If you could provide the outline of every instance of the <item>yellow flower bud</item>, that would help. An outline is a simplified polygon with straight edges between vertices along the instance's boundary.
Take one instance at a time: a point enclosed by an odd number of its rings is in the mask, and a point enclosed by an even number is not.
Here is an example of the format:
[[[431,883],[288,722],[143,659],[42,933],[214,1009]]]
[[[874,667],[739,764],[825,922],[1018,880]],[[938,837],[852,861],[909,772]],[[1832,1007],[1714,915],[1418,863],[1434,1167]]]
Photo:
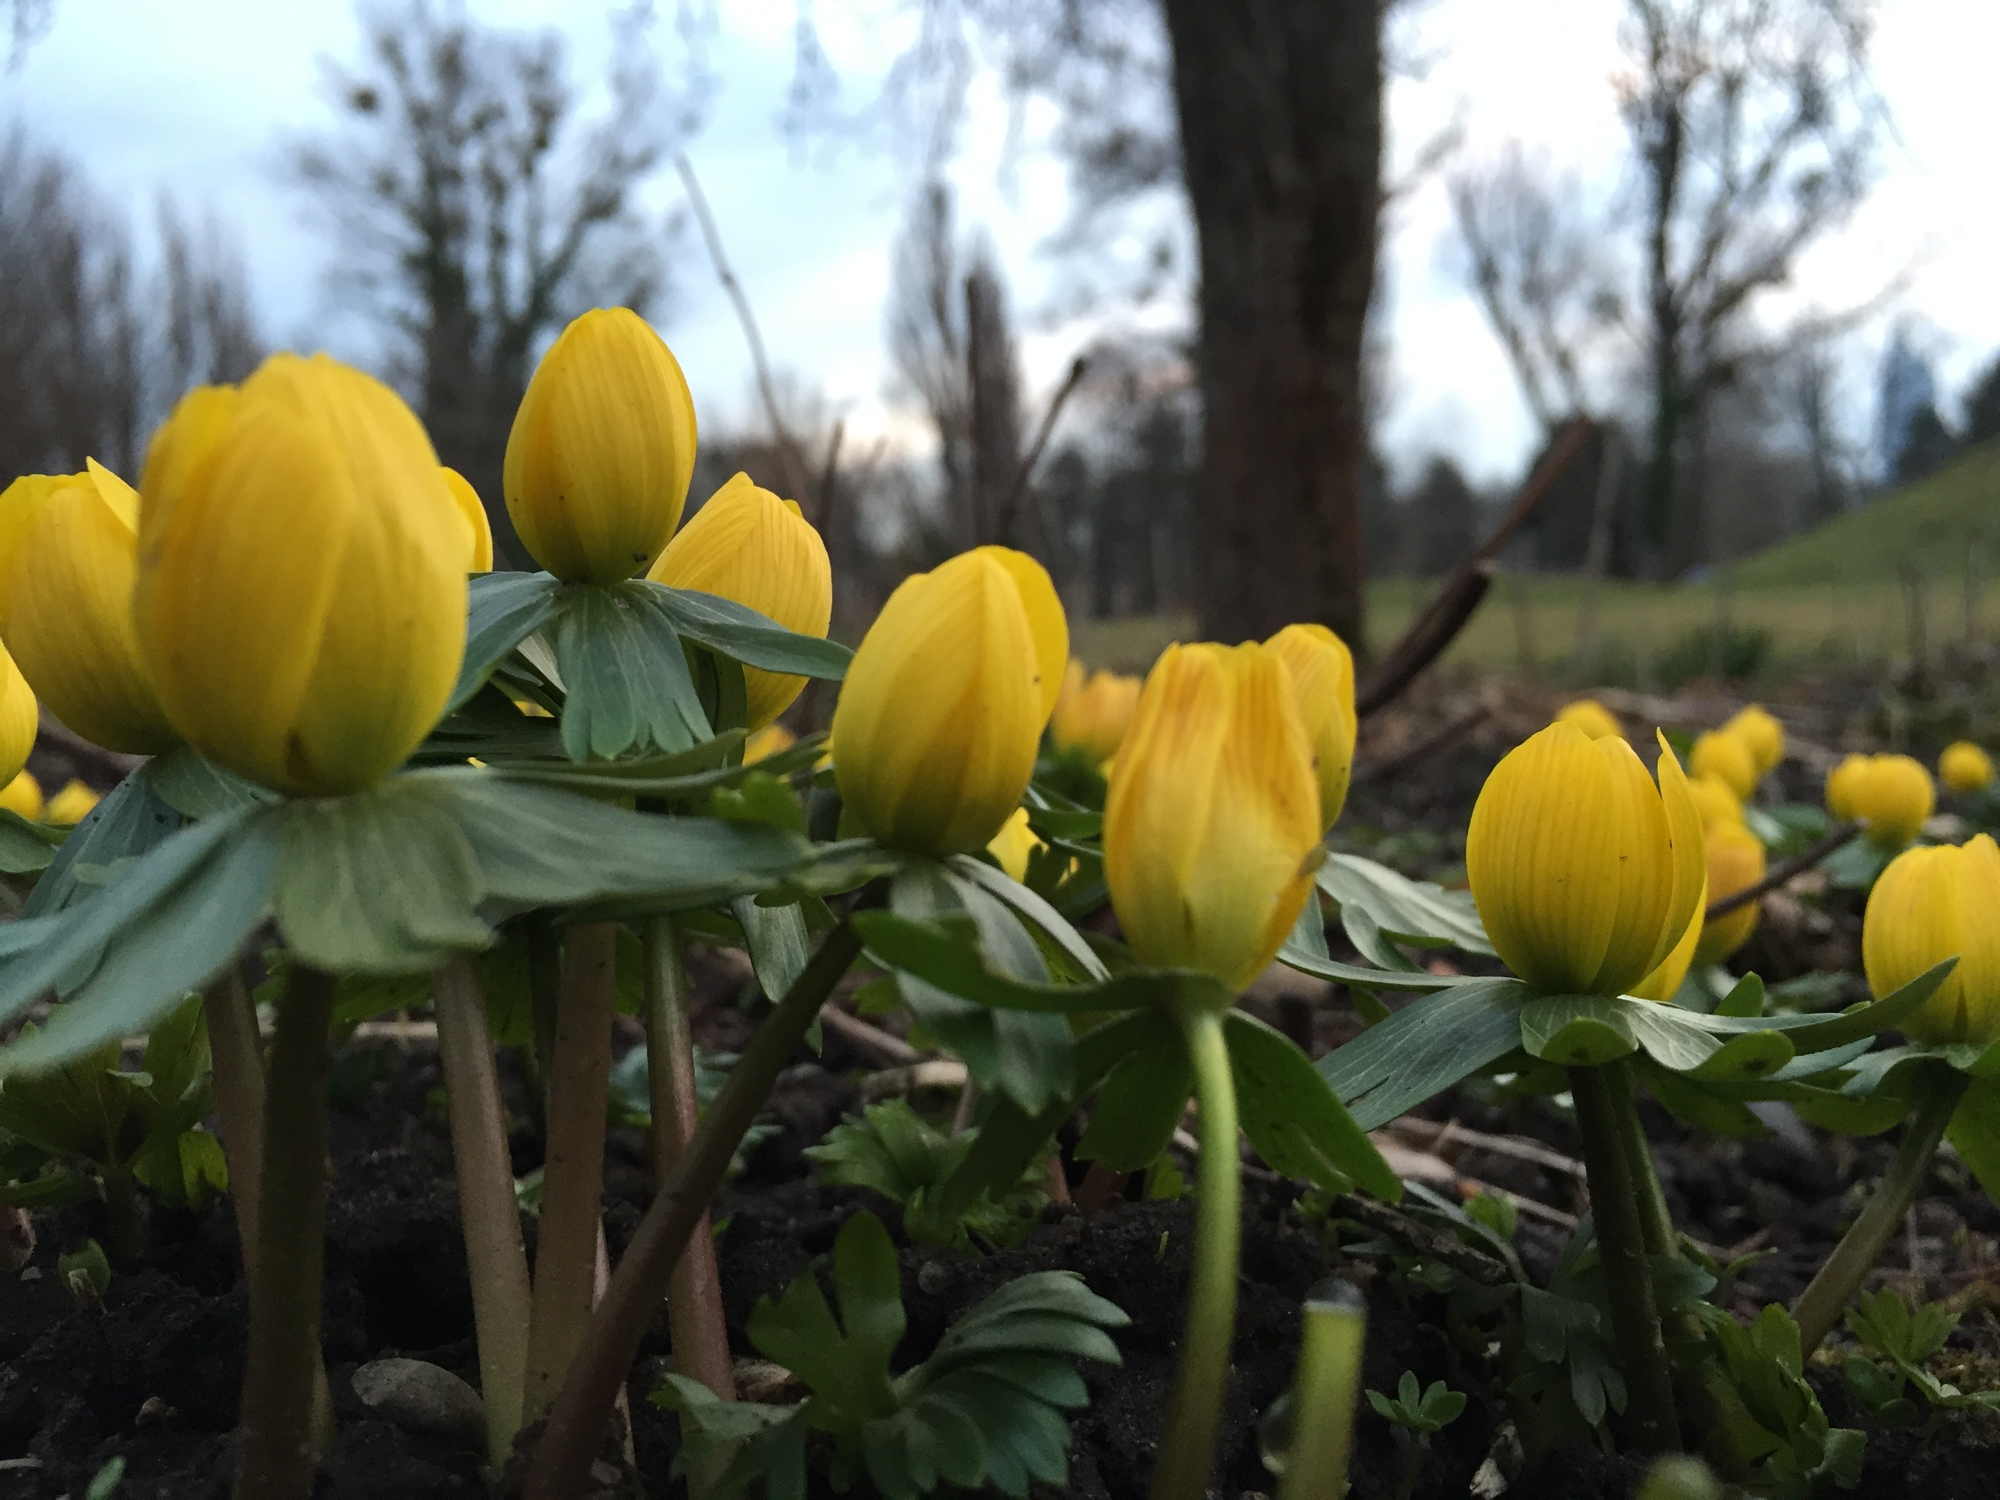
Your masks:
[[[1590,738],[1618,738],[1623,736],[1622,726],[1616,716],[1596,699],[1585,698],[1568,703],[1559,710],[1552,722],[1571,725]]]
[[[1056,749],[1076,752],[1094,763],[1102,764],[1114,757],[1127,732],[1140,695],[1141,683],[1138,677],[1102,670],[1087,673],[1081,662],[1072,660],[1066,669],[1063,686],[1048,732]]]
[[[1867,979],[1877,998],[1890,994],[1944,960],[1956,956],[1959,963],[1936,992],[1900,1026],[1913,1040],[1933,1044],[1969,1043],[1984,1045],[2000,1039],[2000,924],[1992,919],[2000,904],[2000,850],[1989,835],[1980,834],[1962,846],[1928,846],[1905,850],[1890,863],[1871,890],[1864,918],[1863,955]]]
[[[1743,738],[1729,730],[1707,731],[1697,737],[1690,752],[1689,769],[1695,776],[1713,775],[1726,784],[1739,800],[1747,800],[1755,789],[1758,778],[1757,764],[1751,748]]]
[[[891,595],[849,665],[831,723],[830,740],[835,776],[846,807],[863,828],[885,844],[928,854],[966,852],[984,847],[1022,800],[1043,731],[1060,690],[1069,637],[1062,607],[1045,568],[1022,552],[988,545],[956,556],[930,572],[909,577]]]
[[[1704,837],[1709,903],[1727,898],[1763,880],[1768,866],[1763,843],[1743,825],[1726,823],[1708,827]],[[1705,924],[1695,951],[1695,961],[1704,964],[1720,963],[1741,948],[1758,924],[1761,903],[1751,900]]]
[[[1030,827],[1028,810],[1024,807],[1016,810],[988,844],[987,849],[1007,875],[1016,882],[1025,881],[1033,851],[1047,846]]]
[[[1351,651],[1331,629],[1319,624],[1296,624],[1283,628],[1266,643],[1285,663],[1293,683],[1320,793],[1322,831],[1331,829],[1342,811],[1350,783],[1358,725],[1354,701],[1354,675]]]
[[[302,795],[336,795],[364,788],[399,766],[435,723],[454,685],[463,649],[467,603],[465,527],[422,426],[401,399],[376,380],[327,357],[271,356],[242,386],[202,388],[186,396],[152,442],[143,479],[134,614],[142,659],[163,709],[181,736],[210,759],[275,789]]]
[[[1723,730],[1738,737],[1750,751],[1756,773],[1760,778],[1776,767],[1784,758],[1785,736],[1782,723],[1760,705],[1753,704],[1745,707],[1726,721]]]
[[[1571,726],[1557,723],[1537,733],[1500,760],[1477,799],[1468,831],[1467,875],[1482,920],[1499,956],[1517,976],[1544,993],[1625,994],[1671,954],[1700,910],[1705,880],[1700,821],[1679,762],[1661,737],[1658,789],[1623,738],[1590,739]]]
[[[1134,953],[1145,965],[1203,970],[1239,991],[1264,970],[1294,926],[1312,885],[1321,830],[1317,783],[1289,669],[1271,647],[1250,643],[1232,648],[1206,643],[1169,646],[1147,677],[1135,716],[1110,778],[1103,834],[1105,873],[1116,915]]]
[[[755,610],[795,633],[824,638],[830,625],[832,581],[829,557],[820,533],[803,517],[799,505],[755,484],[740,472],[724,483],[661,553],[646,576],[660,584],[712,594]],[[776,719],[797,697],[806,683],[803,677],[745,667],[747,723],[754,730]]]
[[[0,493],[0,632],[43,703],[72,730],[109,749],[151,755],[177,743],[142,665],[132,616],[139,496],[122,480],[92,460],[84,473],[67,476],[25,476]]]
[[[1958,741],[1946,747],[1938,760],[1938,777],[1951,792],[1963,795],[1979,792],[1990,785],[1995,777],[1995,768],[1991,758],[1983,748],[1969,741]]]
[[[743,760],[744,764],[749,765],[780,753],[796,744],[796,736],[787,728],[778,724],[767,724],[750,734],[745,742]]]
[[[1872,757],[1859,754],[1848,754],[1828,774],[1825,784],[1825,801],[1829,812],[1835,817],[1844,821],[1858,818],[1857,799],[1859,784],[1866,778]]]
[[[47,800],[43,815],[47,822],[60,825],[73,825],[82,821],[95,807],[101,799],[98,792],[80,779],[71,779],[61,790]]]
[[[493,542],[489,518],[483,503],[471,483],[457,470],[449,466],[441,466],[441,471],[451,497],[469,529],[468,573],[486,573],[493,569]]]
[[[42,790],[38,781],[31,772],[23,769],[0,789],[0,807],[24,819],[32,821],[40,819],[43,815],[44,801]]]
[[[1884,848],[1898,848],[1916,839],[1935,807],[1935,786],[1924,766],[1908,755],[1848,756],[1827,779],[1827,808],[1837,817],[1864,822],[1869,840]]]
[[[1718,777],[1711,774],[1690,778],[1689,789],[1705,829],[1721,823],[1741,823],[1743,819],[1742,804],[1730,787]]]
[[[24,768],[39,732],[39,710],[34,694],[4,644],[0,644],[0,778],[10,781]]]
[[[610,584],[647,568],[673,535],[683,510],[696,452],[696,420],[690,392],[678,362],[660,336],[629,308],[589,310],[569,324],[543,358],[517,410],[504,458],[503,483],[508,512],[525,547],[547,571],[566,581]]]
[[[1655,968],[1629,990],[1630,996],[1662,1003],[1671,1003],[1682,985],[1691,966],[1703,928],[1702,906],[1698,904],[1694,915],[1673,947]]]

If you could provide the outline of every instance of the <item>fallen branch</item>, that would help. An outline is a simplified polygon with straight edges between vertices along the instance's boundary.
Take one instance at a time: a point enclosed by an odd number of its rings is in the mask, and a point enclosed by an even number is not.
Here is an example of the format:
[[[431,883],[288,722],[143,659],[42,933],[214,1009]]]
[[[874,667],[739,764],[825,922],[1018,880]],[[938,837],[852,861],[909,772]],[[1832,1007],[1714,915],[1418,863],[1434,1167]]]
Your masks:
[[[994,540],[1004,543],[1009,542],[1018,509],[1028,490],[1030,481],[1062,411],[1087,372],[1089,361],[1087,355],[1078,355],[1073,361],[1064,380],[1051,397],[1034,437],[1016,469],[994,520]]]
[[[1862,831],[1862,825],[1856,821],[1839,825],[1811,847],[1769,869],[1764,877],[1755,883],[1709,904],[1705,912],[1705,920],[1712,920],[1729,913],[1778,889],[1794,878],[1815,866],[1851,841]]]

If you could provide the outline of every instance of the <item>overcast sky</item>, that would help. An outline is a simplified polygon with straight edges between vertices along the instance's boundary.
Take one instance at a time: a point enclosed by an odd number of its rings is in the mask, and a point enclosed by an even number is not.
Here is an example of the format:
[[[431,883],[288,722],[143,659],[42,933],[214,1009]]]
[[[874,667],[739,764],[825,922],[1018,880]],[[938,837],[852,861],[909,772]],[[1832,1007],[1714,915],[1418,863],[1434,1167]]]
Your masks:
[[[97,186],[142,212],[162,187],[192,206],[212,205],[243,241],[260,311],[274,337],[302,347],[326,343],[328,244],[278,170],[279,142],[330,123],[317,58],[355,56],[359,32],[348,0],[56,0],[52,27],[0,82],[0,110],[80,157]],[[777,361],[825,389],[858,435],[915,430],[886,400],[882,318],[892,244],[906,207],[913,158],[889,145],[796,148],[777,126],[793,67],[797,0],[720,0],[721,25],[706,54],[718,88],[691,154]],[[2000,56],[2000,5],[1990,0],[1882,0],[1872,71],[1894,120],[1880,183],[1855,222],[1814,249],[1768,315],[1861,302],[1904,271],[1909,285],[1893,309],[1916,318],[1950,399],[2000,344],[2000,217],[1988,124],[1993,61]],[[1518,139],[1607,190],[1619,182],[1626,145],[1611,86],[1618,67],[1618,0],[1428,0],[1402,30],[1397,51],[1416,66],[1390,88],[1391,180],[1448,124],[1463,129],[1462,160],[1477,160]],[[1440,448],[1489,481],[1515,471],[1533,435],[1501,354],[1452,268],[1447,195],[1435,174],[1398,199],[1387,226],[1385,323],[1394,366],[1384,443],[1400,467]],[[1069,212],[1064,170],[1048,144],[1052,113],[1031,108],[1010,151],[1008,102],[990,78],[975,84],[953,173],[963,221],[991,234],[1023,315],[1030,391],[1046,391],[1101,322],[1059,316],[1065,270],[1045,248]],[[706,426],[728,425],[747,414],[749,363],[739,331],[693,240],[687,241],[665,332],[689,374]],[[812,11],[849,100],[865,100],[910,33],[915,7],[900,0],[820,0]],[[558,25],[571,40],[579,74],[602,65],[606,36],[598,4],[471,0],[475,17],[501,25]],[[1862,419],[1870,360],[1890,326],[1884,315],[1861,337],[1847,394]],[[1125,326],[1172,327],[1186,318],[1184,292],[1114,315]]]

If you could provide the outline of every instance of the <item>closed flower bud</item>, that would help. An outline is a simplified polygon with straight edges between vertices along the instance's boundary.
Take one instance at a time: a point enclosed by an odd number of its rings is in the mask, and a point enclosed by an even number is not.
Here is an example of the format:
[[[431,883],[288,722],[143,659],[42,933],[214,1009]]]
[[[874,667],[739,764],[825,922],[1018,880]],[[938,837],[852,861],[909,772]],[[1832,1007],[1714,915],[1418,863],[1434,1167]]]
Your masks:
[[[464,519],[468,532],[468,573],[490,573],[493,565],[493,542],[489,518],[483,503],[471,483],[457,469],[442,465],[441,472],[453,502]]]
[[[1949,957],[1960,960],[1938,990],[1900,1024],[1911,1039],[1930,1044],[1970,1043],[1983,1046],[2000,1039],[2000,925],[1992,916],[2000,907],[2000,850],[1989,835],[1980,834],[1962,846],[1929,846],[1905,850],[1888,865],[1871,890],[1864,918],[1863,955],[1867,980],[1878,999],[1892,993]]]
[[[1320,793],[1322,831],[1331,829],[1342,811],[1351,778],[1357,730],[1352,652],[1332,630],[1319,624],[1293,624],[1282,629],[1266,643],[1286,665],[1293,683]]]
[[[107,749],[151,755],[177,743],[141,661],[132,611],[140,501],[128,484],[92,460],[84,473],[67,476],[25,476],[0,493],[0,633],[43,704],[68,727]]]
[[[1725,722],[1724,731],[1735,735],[1749,749],[1757,775],[1761,777],[1776,767],[1784,758],[1785,738],[1782,723],[1760,705],[1753,704],[1745,707]]]
[[[804,518],[797,502],[781,499],[740,472],[724,483],[661,553],[647,574],[655,583],[712,594],[757,611],[795,633],[824,638],[830,625],[832,580],[828,554],[819,532]],[[745,667],[747,724],[754,730],[776,719],[802,692],[805,678]]]
[[[43,816],[44,802],[42,790],[38,781],[31,772],[23,769],[0,789],[0,808],[32,822]]]
[[[1756,760],[1749,745],[1738,735],[1728,730],[1707,731],[1697,737],[1690,752],[1689,769],[1695,776],[1713,775],[1723,782],[1741,801],[1749,798],[1756,787],[1758,776]]]
[[[1517,976],[1543,993],[1628,994],[1673,952],[1700,911],[1705,880],[1700,821],[1679,763],[1661,738],[1657,789],[1631,747],[1620,738],[1590,739],[1569,725],[1556,724],[1537,733],[1501,759],[1477,798],[1468,833],[1466,866],[1479,914],[1500,957]]]
[[[846,808],[866,831],[889,846],[935,855],[983,849],[1019,804],[1033,769],[1039,741],[1060,690],[1069,639],[1063,610],[1045,568],[1024,553],[987,545],[954,557],[930,572],[909,577],[892,593],[849,664],[829,731],[835,775]]]
[[[1946,747],[1938,760],[1938,779],[1955,794],[1965,795],[1981,791],[1991,784],[1996,776],[1992,759],[1984,749],[1970,741],[1958,741]]]
[[[789,729],[777,724],[768,724],[748,735],[744,746],[743,763],[749,765],[780,753],[796,744],[796,737]]]
[[[1623,735],[1622,727],[1616,716],[1597,700],[1587,698],[1570,702],[1558,711],[1552,722],[1571,725],[1590,738],[1617,738]]]
[[[1743,819],[1742,803],[1727,784],[1714,775],[1690,777],[1689,790],[1705,829],[1720,823],[1741,823]]]
[[[1859,786],[1866,777],[1873,757],[1859,754],[1850,754],[1843,758],[1828,774],[1825,785],[1825,800],[1828,811],[1835,817],[1844,821],[1859,818],[1857,799]]]
[[[570,323],[542,359],[516,413],[504,460],[503,483],[507,510],[524,545],[545,570],[567,581],[611,584],[647,568],[669,541],[682,515],[696,451],[696,422],[692,399],[680,366],[664,341],[644,320],[626,307],[589,310]]]
[[[1935,807],[1935,786],[1926,768],[1912,757],[1899,754],[1849,757],[1828,778],[1828,807],[1836,816],[1862,821],[1869,841],[1891,850],[1908,844],[1918,836]]]
[[[100,794],[85,782],[73,778],[59,791],[47,800],[42,816],[48,823],[68,826],[81,822],[96,806],[101,799]]]
[[[1272,648],[1252,643],[1234,647],[1206,643],[1168,646],[1146,679],[1137,711],[1110,778],[1103,833],[1105,875],[1119,924],[1139,961],[1150,966],[1200,970],[1239,992],[1268,965],[1296,922],[1312,885],[1321,830],[1317,782],[1289,671]]]
[[[0,781],[10,781],[24,768],[39,732],[39,710],[34,694],[4,644],[0,642]]]
[[[1087,673],[1082,663],[1072,660],[1066,669],[1063,686],[1049,728],[1050,739],[1058,750],[1074,752],[1099,765],[1115,756],[1127,732],[1141,692],[1140,678],[1103,670]]]
[[[1702,906],[1698,904],[1694,915],[1679,938],[1659,964],[1628,991],[1630,996],[1662,1003],[1672,1003],[1686,977],[1695,955],[1703,926]]]
[[[988,851],[1007,875],[1016,882],[1025,881],[1033,851],[1047,846],[1033,831],[1026,808],[1018,808],[987,845]]]
[[[465,527],[427,437],[411,410],[386,386],[325,356],[276,355],[239,387],[204,387],[186,396],[152,442],[143,479],[134,610],[141,655],[161,705],[179,734],[212,760],[268,786],[298,795],[335,795],[364,788],[399,766],[436,722],[456,680],[464,643],[467,600]]]
[[[1749,888],[1764,878],[1768,864],[1763,843],[1743,825],[1726,823],[1708,827],[1704,836],[1707,877],[1707,901],[1711,904]],[[1742,947],[1759,923],[1760,902],[1749,901],[1705,923],[1693,958],[1704,965],[1722,962]]]

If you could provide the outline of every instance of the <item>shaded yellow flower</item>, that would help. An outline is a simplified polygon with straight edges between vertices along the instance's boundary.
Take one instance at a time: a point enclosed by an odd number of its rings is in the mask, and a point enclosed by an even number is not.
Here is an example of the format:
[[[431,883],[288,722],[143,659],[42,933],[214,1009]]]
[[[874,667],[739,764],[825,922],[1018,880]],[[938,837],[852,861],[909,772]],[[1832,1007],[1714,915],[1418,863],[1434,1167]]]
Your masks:
[[[1620,994],[1653,972],[1684,938],[1701,905],[1705,880],[1700,821],[1679,762],[1661,737],[1657,789],[1631,747],[1621,738],[1590,739],[1571,726],[1557,723],[1535,734],[1501,760],[1481,790],[1469,826],[1466,861],[1469,880],[1482,921],[1500,957],[1517,976],[1544,993]]]
[[[1335,632],[1321,624],[1288,625],[1265,643],[1285,663],[1293,683],[1320,793],[1322,831],[1331,829],[1342,811],[1351,779],[1358,724],[1354,702],[1354,673],[1351,651]]]
[[[1591,738],[1622,737],[1623,730],[1619,720],[1609,709],[1595,699],[1587,698],[1573,701],[1563,706],[1551,722],[1568,724]]]
[[[1825,802],[1829,812],[1835,817],[1844,821],[1858,818],[1857,799],[1860,783],[1866,778],[1872,757],[1860,754],[1848,754],[1828,774],[1825,784]]]
[[[1740,736],[1729,730],[1707,731],[1697,737],[1690,751],[1689,770],[1696,776],[1713,775],[1723,782],[1742,801],[1747,800],[1755,789],[1758,779],[1756,758],[1749,744]]]
[[[465,527],[422,426],[401,399],[378,381],[327,357],[271,356],[243,385],[199,388],[184,398],[151,443],[143,481],[134,612],[141,654],[160,703],[181,736],[214,761],[275,789],[302,795],[340,794],[363,788],[400,766],[436,721],[455,683],[464,643],[467,600]]]
[[[39,732],[39,710],[34,694],[4,644],[0,642],[0,778],[9,781],[24,769]]]
[[[1896,754],[1848,757],[1828,776],[1826,805],[1836,817],[1862,821],[1869,841],[1888,848],[1902,847],[1915,839],[1935,808],[1935,786],[1926,768],[1911,756]]]
[[[1767,774],[1784,759],[1785,737],[1782,722],[1757,703],[1741,709],[1724,724],[1723,730],[1738,737],[1750,751],[1756,772],[1759,777]]]
[[[820,534],[803,516],[799,505],[755,484],[740,472],[724,483],[661,553],[646,575],[657,583],[716,595],[754,610],[796,633],[824,638],[830,625],[832,580],[828,554]],[[776,719],[803,691],[805,678],[745,667],[747,725],[754,730]]]
[[[1729,786],[1718,777],[1711,774],[1692,777],[1689,782],[1689,790],[1705,829],[1719,823],[1741,823],[1743,819],[1742,803]]]
[[[95,743],[120,751],[152,755],[177,742],[141,660],[132,609],[140,503],[138,494],[119,477],[92,460],[80,475],[21,477],[0,494],[0,633],[41,701],[64,724]]]
[[[1056,749],[1075,752],[1100,765],[1114,757],[1127,732],[1140,695],[1141,681],[1138,677],[1102,670],[1087,673],[1082,662],[1071,660],[1066,669],[1062,689],[1048,729]]]
[[[60,825],[73,825],[82,821],[96,806],[101,799],[101,794],[80,779],[71,779],[61,790],[47,800],[43,814],[47,822]]]
[[[1981,791],[1992,783],[1995,777],[1995,766],[1985,749],[1969,741],[1958,741],[1946,747],[1938,759],[1938,779],[1952,792],[1963,795]]]
[[[1136,714],[1111,776],[1104,823],[1105,874],[1115,912],[1134,953],[1145,965],[1203,970],[1239,991],[1264,969],[1293,927],[1311,888],[1320,837],[1319,791],[1290,673],[1274,650],[1254,643],[1231,648],[1207,643],[1169,646],[1148,675]]]
[[[0,789],[0,807],[24,819],[32,821],[41,819],[44,809],[44,798],[39,782],[30,771],[23,769]]]
[[[845,676],[830,728],[830,754],[845,807],[866,831],[889,846],[941,855],[982,849],[1020,803],[1033,768],[1039,741],[1060,690],[1069,637],[1063,610],[1045,568],[1024,553],[989,545],[956,556],[930,572],[909,577],[894,591],[859,646]]]
[[[457,470],[449,466],[441,466],[442,474],[453,501],[463,518],[469,533],[467,573],[485,573],[492,571],[494,550],[489,517],[483,503],[471,483]]]
[[[1698,904],[1694,915],[1681,935],[1660,963],[1627,992],[1633,997],[1671,1004],[1681,987],[1692,964],[1703,929],[1702,904]]]
[[[987,849],[1005,873],[1016,882],[1025,881],[1031,858],[1035,850],[1047,847],[1045,842],[1031,829],[1028,810],[1024,807],[1016,810],[987,845]]]
[[[748,765],[768,758],[792,747],[796,742],[796,736],[784,726],[779,724],[767,724],[747,736],[744,748],[743,763]]]
[[[1704,838],[1708,884],[1707,900],[1711,903],[1730,897],[1764,879],[1768,860],[1763,843],[1743,825],[1724,823],[1707,828]],[[1756,928],[1760,914],[1760,902],[1750,901],[1706,923],[1693,956],[1703,965],[1720,963],[1741,948]]]
[[[566,581],[612,583],[645,570],[667,544],[682,515],[695,458],[697,430],[692,398],[680,366],[667,345],[643,319],[627,308],[600,308],[585,313],[570,323],[543,357],[515,415],[504,459],[503,489],[510,518],[528,551],[545,570]]]
[[[1956,956],[1959,963],[1936,992],[1900,1026],[1913,1040],[1933,1044],[1969,1043],[1984,1045],[2000,1039],[2000,926],[1992,916],[2000,907],[2000,850],[1989,835],[1980,834],[1962,846],[1929,846],[1905,850],[1890,863],[1871,890],[1864,918],[1863,955],[1867,979],[1877,998],[1890,994],[1944,960]]]

